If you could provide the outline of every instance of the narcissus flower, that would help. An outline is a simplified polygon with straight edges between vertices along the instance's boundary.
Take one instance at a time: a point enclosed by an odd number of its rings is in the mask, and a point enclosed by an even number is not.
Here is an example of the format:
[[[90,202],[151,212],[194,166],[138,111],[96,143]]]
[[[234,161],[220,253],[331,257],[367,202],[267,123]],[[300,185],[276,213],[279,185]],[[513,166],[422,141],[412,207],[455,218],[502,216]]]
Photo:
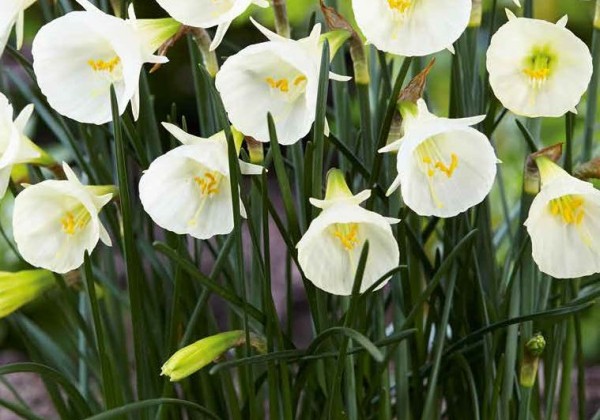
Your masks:
[[[245,12],[247,8],[254,4],[261,7],[269,7],[268,0],[161,0],[157,0],[160,6],[164,9],[176,20],[186,25],[195,27],[204,28],[218,27],[210,48],[212,50],[216,49],[219,45],[233,20]]]
[[[353,0],[352,4],[357,24],[369,42],[380,50],[394,54],[405,56],[423,56],[435,53],[447,48],[453,51],[452,45],[466,29],[470,19],[472,4],[472,0]]]
[[[541,175],[542,187],[532,204],[525,225],[531,238],[533,258],[541,271],[556,278],[576,278],[600,272],[600,192],[590,183],[574,178],[546,157],[541,157],[536,160]]]
[[[231,349],[246,343],[246,332],[238,330],[222,333],[202,339],[177,351],[164,364],[161,369],[161,375],[165,375],[169,377],[171,382],[179,381],[198,371],[221,357]],[[259,353],[266,353],[266,344],[264,340],[252,333],[250,339],[250,345],[254,347]]]
[[[199,239],[207,239],[217,235],[230,233],[234,226],[228,158],[228,148],[225,134],[221,132],[207,139],[193,136],[185,132],[173,124],[163,123],[164,127],[178,140],[183,144],[156,159],[141,178],[139,186],[140,196],[144,208],[156,224],[170,231],[180,234],[188,234]],[[245,174],[260,174],[264,168],[240,161],[241,172]],[[244,208],[240,200],[240,209],[242,217],[247,217]]]
[[[13,27],[16,23],[17,48],[21,48],[23,42],[24,22],[24,11],[33,4],[36,0],[3,0],[0,3],[0,56],[1,56],[7,43]]]
[[[319,288],[327,292],[338,295],[351,295],[361,253],[365,242],[369,241],[369,251],[361,286],[360,293],[364,292],[388,272],[399,265],[399,247],[393,236],[390,225],[399,222],[363,208],[358,205],[370,197],[370,189],[353,196],[344,179],[343,173],[338,170],[331,170],[328,176],[328,184],[325,200],[310,199],[311,203],[316,207],[323,209],[321,213],[310,225],[307,231],[297,245],[299,263],[306,277]],[[388,281],[384,281],[378,288],[383,287]]]
[[[494,150],[486,136],[470,126],[480,123],[486,116],[457,119],[440,118],[430,113],[424,101],[419,99],[416,107],[411,103],[404,103],[402,107],[402,115],[404,119],[404,137],[381,149],[380,152],[388,152],[397,151],[397,168],[398,174],[388,192],[388,196],[400,186],[403,199],[407,206],[421,216],[452,217],[481,202],[490,192],[495,178],[497,160]]]
[[[309,132],[315,119],[318,84],[321,56],[320,25],[315,26],[309,37],[297,41],[284,38],[268,30],[253,20],[258,28],[270,41],[249,46],[227,59],[216,77],[216,87],[220,93],[226,110],[233,125],[244,134],[262,142],[269,142],[267,114],[272,113],[280,144],[287,145],[295,143]],[[335,80],[349,80],[344,77],[331,74]]]
[[[586,45],[565,27],[567,21],[566,16],[555,24],[541,20],[515,17],[511,12],[507,11],[510,20],[498,30],[492,38],[487,54],[487,67],[490,77],[490,84],[496,96],[504,106],[515,114],[530,117],[559,117],[570,111],[576,112],[575,108],[588,86],[593,72],[592,57]]]
[[[5,317],[18,310],[18,309],[34,300],[54,285],[54,277],[51,272],[44,270],[28,270],[14,273],[10,272],[0,272],[0,319]]]
[[[65,273],[81,266],[86,251],[92,252],[99,240],[110,246],[111,240],[98,215],[101,210],[111,199],[116,189],[112,186],[87,186],[82,184],[68,165],[64,163],[63,168],[68,180],[48,180],[28,187],[15,198],[13,218],[13,229],[15,241],[19,251],[25,260],[33,266],[47,269],[59,273]]]
[[[39,86],[53,108],[61,114],[83,123],[102,124],[111,120],[110,87],[114,86],[120,114],[124,112],[131,100],[134,115],[137,119],[139,108],[138,88],[140,72],[144,63],[163,63],[167,61],[166,57],[154,56],[153,52],[163,43],[178,31],[180,24],[171,19],[149,20],[136,20],[130,7],[130,19],[126,21],[104,13],[85,0],[77,0],[87,11],[72,12],[52,21],[41,28],[33,42],[34,69]]]
[[[33,112],[33,105],[29,105],[24,108],[13,122],[13,109],[8,100],[1,92],[0,94],[0,198],[4,196],[9,182],[12,169],[14,165],[22,163],[51,163],[52,159],[40,149],[29,139],[24,134],[26,124]]]

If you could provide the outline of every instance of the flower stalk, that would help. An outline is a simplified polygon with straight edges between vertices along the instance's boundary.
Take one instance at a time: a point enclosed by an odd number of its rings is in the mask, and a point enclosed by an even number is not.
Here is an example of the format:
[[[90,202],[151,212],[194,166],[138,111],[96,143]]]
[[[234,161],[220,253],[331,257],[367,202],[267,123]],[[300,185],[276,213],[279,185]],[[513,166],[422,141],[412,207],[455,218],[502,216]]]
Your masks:
[[[210,36],[206,30],[201,28],[190,28],[193,38],[197,45],[201,54],[203,59],[203,63],[208,73],[214,78],[219,70],[219,66],[217,57],[215,51],[210,49],[212,41]]]
[[[275,24],[276,32],[280,35],[286,38],[290,38],[291,34],[291,31],[288,17],[286,0],[273,0],[273,6],[275,18]]]

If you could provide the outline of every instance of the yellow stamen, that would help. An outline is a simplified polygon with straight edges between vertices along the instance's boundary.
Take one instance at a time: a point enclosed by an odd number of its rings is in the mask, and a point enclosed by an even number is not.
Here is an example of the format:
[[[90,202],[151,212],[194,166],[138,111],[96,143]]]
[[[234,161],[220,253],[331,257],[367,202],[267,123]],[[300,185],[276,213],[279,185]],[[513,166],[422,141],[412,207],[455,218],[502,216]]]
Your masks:
[[[207,196],[211,196],[219,192],[218,183],[219,185],[219,175],[215,172],[205,172],[202,177],[198,176],[194,177],[194,181],[200,188],[202,194]]]
[[[271,88],[280,90],[282,92],[287,93],[289,90],[289,83],[288,79],[285,78],[276,80],[275,79],[271,77],[267,77],[265,80],[267,83]]]
[[[302,83],[307,81],[307,80],[306,76],[302,75],[296,77],[293,82],[294,86],[297,86]]]
[[[82,207],[74,212],[70,211],[66,212],[64,216],[60,220],[63,232],[71,236],[84,229],[90,221],[91,217],[88,211],[82,206]]]
[[[432,199],[439,208],[443,208],[443,203],[438,199],[434,186],[434,179],[437,174],[443,175],[448,179],[452,178],[459,165],[459,159],[456,153],[450,153],[450,163],[443,155],[434,138],[430,138],[420,144],[415,150],[415,156],[418,165],[422,171],[426,174]]]
[[[337,238],[345,249],[349,251],[353,250],[359,243],[358,234],[358,224],[354,223],[350,223],[346,224],[337,224],[333,232],[333,236]]]
[[[388,4],[391,9],[396,11],[402,14],[403,13],[407,11],[411,6],[413,1],[409,0],[388,0]]]
[[[582,223],[585,215],[584,206],[585,201],[581,196],[573,195],[567,195],[551,200],[549,204],[549,209],[552,215],[561,218],[564,224],[570,225],[573,224],[578,226]]]
[[[90,67],[95,71],[99,72],[100,71],[106,71],[112,73],[115,69],[120,63],[120,58],[117,56],[108,61],[100,60],[95,60],[91,59],[87,62]]]

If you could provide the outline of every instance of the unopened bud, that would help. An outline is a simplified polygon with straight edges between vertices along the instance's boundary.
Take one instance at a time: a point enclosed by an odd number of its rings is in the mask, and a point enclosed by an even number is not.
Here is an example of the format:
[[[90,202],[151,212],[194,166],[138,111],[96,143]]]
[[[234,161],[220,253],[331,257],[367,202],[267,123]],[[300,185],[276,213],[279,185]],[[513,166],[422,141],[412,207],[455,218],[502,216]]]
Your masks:
[[[520,373],[520,383],[522,387],[530,388],[534,385],[536,380],[540,357],[545,349],[546,343],[545,339],[541,333],[537,333],[525,344],[524,356],[521,364]]]
[[[43,293],[54,285],[54,276],[50,271],[44,270],[28,270],[14,273],[8,272],[0,272],[0,318],[4,318],[37,298]]]
[[[207,337],[185,347],[174,353],[162,367],[161,374],[169,377],[172,382],[181,380],[205,367],[214,361],[219,359],[228,351],[235,347],[241,346],[246,343],[246,333],[240,330],[236,330]],[[254,348],[261,353],[266,353],[266,345],[263,339],[251,333],[250,344]]]

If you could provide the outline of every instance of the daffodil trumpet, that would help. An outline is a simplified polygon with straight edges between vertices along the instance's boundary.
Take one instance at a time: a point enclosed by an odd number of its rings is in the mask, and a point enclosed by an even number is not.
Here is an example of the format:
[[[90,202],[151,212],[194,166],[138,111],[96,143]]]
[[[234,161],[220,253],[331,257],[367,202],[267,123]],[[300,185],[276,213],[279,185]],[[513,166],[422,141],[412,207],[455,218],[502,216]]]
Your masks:
[[[280,145],[288,145],[295,143],[308,134],[316,117],[317,95],[323,41],[320,24],[315,25],[309,37],[297,41],[285,38],[278,35],[252,20],[255,26],[267,37],[268,41],[247,47],[227,59],[218,73],[215,82],[230,120],[232,124],[246,136],[250,136],[261,142],[268,142],[270,138],[267,123],[267,114],[272,113]],[[346,31],[325,34],[333,53],[349,35]],[[344,81],[350,78],[330,73],[330,79]]]
[[[111,121],[110,88],[114,86],[120,115],[124,113],[127,106],[131,102],[134,119],[139,116],[139,76],[144,63],[164,63],[168,61],[166,57],[154,55],[155,51],[178,31],[181,25],[173,19],[136,19],[133,7],[129,7],[129,19],[125,20],[105,14],[86,0],[77,0],[86,10],[71,12],[50,22],[40,29],[34,40],[32,50],[34,61],[33,65],[39,87],[53,109],[63,115],[82,123],[101,124]]]
[[[175,125],[163,122],[163,127],[179,141],[182,145],[157,158],[144,173],[140,180],[139,188],[141,201],[144,208],[156,224],[167,230],[180,234],[187,234],[198,239],[206,239],[231,232],[234,226],[231,187],[228,157],[228,146],[224,132],[220,132],[207,139],[190,135]],[[261,174],[263,167],[239,160],[242,174],[252,175]],[[243,135],[232,129],[237,147],[241,146]],[[241,199],[239,204],[242,217],[247,217]]]
[[[541,271],[555,278],[577,278],[600,272],[600,226],[597,222],[600,218],[600,192],[590,183],[577,179],[570,175],[547,157],[541,156],[536,159],[541,178],[541,190],[532,203],[525,225],[532,241],[532,256]]]
[[[324,200],[310,199],[311,204],[323,210],[318,217],[314,219],[297,245],[299,264],[305,275],[315,286],[331,294],[349,296],[352,292],[359,262],[364,244],[368,241],[369,251],[359,292],[364,293],[387,273],[398,266],[399,258],[399,249],[390,226],[400,220],[387,218],[363,208],[359,205],[370,197],[370,190],[365,190],[356,195],[352,194],[345,181],[343,173],[335,168],[328,173],[326,196]],[[389,279],[381,282],[377,289],[383,288]]]
[[[27,186],[15,199],[13,218],[13,228],[14,238],[18,249],[24,259],[33,266],[63,274],[80,267],[83,263],[85,252],[92,253],[99,240],[108,246],[112,244],[109,234],[100,220],[99,214],[103,207],[111,201],[116,191],[115,186],[91,186],[82,184],[69,166],[63,162],[63,170],[66,175],[67,180],[46,180],[34,185]]]
[[[566,28],[567,16],[559,20],[556,24],[536,19],[518,18],[507,9],[508,21],[494,34],[487,52],[487,69],[489,73],[489,81],[493,91],[504,107],[516,114],[529,117],[559,117],[570,111],[576,113],[576,107],[587,89],[593,73],[592,58],[588,46]]]
[[[404,133],[403,137],[382,148],[378,152],[397,152],[397,175],[387,192],[388,196],[400,187],[403,200],[410,209],[423,216],[453,217],[480,203],[489,193],[495,180],[497,159],[493,148],[485,135],[471,127],[483,121],[485,115],[459,119],[440,118],[430,113],[424,100],[419,98],[416,105],[411,102],[403,102],[401,106]]]

